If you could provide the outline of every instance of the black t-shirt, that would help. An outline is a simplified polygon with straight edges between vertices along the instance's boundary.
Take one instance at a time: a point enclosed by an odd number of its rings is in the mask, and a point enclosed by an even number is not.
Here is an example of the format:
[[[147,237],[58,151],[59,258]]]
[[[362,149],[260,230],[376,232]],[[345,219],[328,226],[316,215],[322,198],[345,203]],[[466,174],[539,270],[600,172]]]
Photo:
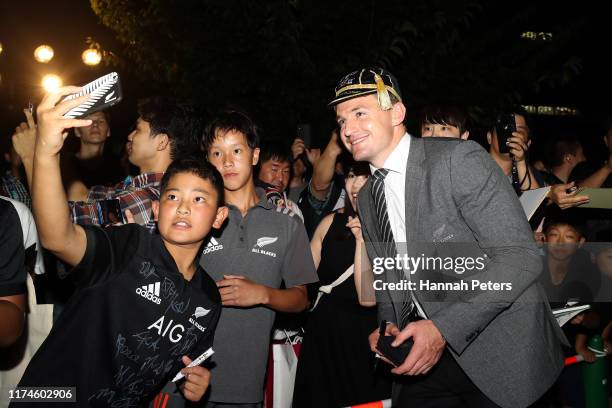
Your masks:
[[[80,287],[70,300],[47,338],[33,358],[20,382],[20,386],[75,386],[79,406],[108,407],[130,407],[146,405],[158,390],[184,367],[180,357],[187,354],[192,360],[212,346],[214,333],[221,309],[219,293],[215,283],[199,265],[192,281],[185,281],[159,235],[152,235],[143,227],[131,224],[114,228],[86,227],[87,247],[83,260],[72,272]]]
[[[80,180],[89,188],[99,185],[114,185],[122,181],[127,174],[122,167],[120,158],[116,156],[112,153],[110,148],[103,150],[103,155],[94,159],[84,160],[79,159],[74,155],[68,155],[63,159],[62,164],[64,183],[68,184],[75,180]]]
[[[0,297],[24,294],[26,291],[26,284],[25,253],[23,243],[23,233],[18,213],[12,204],[8,201],[0,199]]]

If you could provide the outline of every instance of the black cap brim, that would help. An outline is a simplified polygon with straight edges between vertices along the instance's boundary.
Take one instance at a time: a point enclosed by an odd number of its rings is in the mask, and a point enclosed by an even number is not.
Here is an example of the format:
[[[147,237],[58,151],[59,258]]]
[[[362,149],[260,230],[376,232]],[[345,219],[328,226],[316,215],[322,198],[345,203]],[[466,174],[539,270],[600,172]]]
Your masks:
[[[377,93],[377,89],[355,89],[353,90],[349,90],[344,92],[340,95],[336,96],[332,101],[328,103],[328,106],[332,107],[336,105],[341,102],[358,97],[364,96]]]

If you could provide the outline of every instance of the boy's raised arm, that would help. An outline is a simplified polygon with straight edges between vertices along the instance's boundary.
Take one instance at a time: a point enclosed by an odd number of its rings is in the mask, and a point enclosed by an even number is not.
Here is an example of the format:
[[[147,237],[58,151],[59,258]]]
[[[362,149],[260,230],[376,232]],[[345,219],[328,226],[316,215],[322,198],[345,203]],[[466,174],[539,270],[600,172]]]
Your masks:
[[[84,255],[87,243],[84,228],[72,223],[69,214],[67,199],[62,183],[60,168],[60,152],[67,134],[66,130],[72,127],[89,126],[92,120],[70,119],[63,118],[63,114],[87,100],[88,94],[82,97],[56,104],[67,95],[81,91],[80,87],[62,87],[58,91],[45,95],[37,110],[38,128],[34,159],[32,187],[32,196],[33,208],[39,235],[43,246],[51,251],[62,260],[71,265],[79,264]]]

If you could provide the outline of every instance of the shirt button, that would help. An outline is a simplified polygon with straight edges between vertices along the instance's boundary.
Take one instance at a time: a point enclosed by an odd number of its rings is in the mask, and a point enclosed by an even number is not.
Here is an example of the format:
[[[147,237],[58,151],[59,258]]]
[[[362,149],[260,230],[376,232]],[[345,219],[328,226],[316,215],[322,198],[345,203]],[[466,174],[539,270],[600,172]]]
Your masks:
[[[244,229],[244,226],[241,225],[239,228],[242,230]]]
[[[244,242],[244,238],[242,237],[241,237],[238,239],[242,242]]]

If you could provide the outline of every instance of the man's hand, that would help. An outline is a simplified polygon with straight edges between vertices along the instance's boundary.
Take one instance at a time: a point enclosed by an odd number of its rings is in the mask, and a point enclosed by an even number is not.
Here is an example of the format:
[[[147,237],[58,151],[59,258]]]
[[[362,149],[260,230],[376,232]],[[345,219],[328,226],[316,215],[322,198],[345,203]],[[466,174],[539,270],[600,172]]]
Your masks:
[[[23,162],[26,161],[33,161],[36,141],[36,124],[29,109],[24,109],[27,122],[22,122],[15,130],[15,132],[12,136],[12,143],[15,150]]]
[[[566,209],[584,204],[590,201],[589,197],[584,195],[574,195],[577,193],[567,193],[568,189],[575,186],[575,181],[567,184],[560,184],[552,186],[548,195],[551,201],[558,205],[562,209]]]
[[[68,119],[63,117],[64,114],[87,100],[90,95],[84,95],[78,98],[58,103],[65,96],[82,91],[80,87],[68,86],[59,89],[58,91],[47,94],[37,108],[37,116],[39,121],[38,132],[38,136],[36,148],[37,154],[49,156],[54,156],[58,154],[63,146],[64,141],[68,134],[65,130],[72,127],[81,127],[91,125],[92,120],[76,119]]]
[[[305,145],[303,140],[299,138],[295,138],[291,146],[291,149],[293,160],[295,160],[306,150]]]
[[[340,144],[340,140],[338,140],[338,131],[335,129],[331,132],[329,141],[325,150],[330,152],[331,153],[336,156],[340,155],[342,152],[342,148]]]
[[[381,355],[381,354],[376,347],[380,336],[378,327],[369,335],[368,339],[370,346],[371,350],[379,356],[382,360],[391,365],[393,365],[393,363]],[[388,323],[385,330],[385,335],[390,336],[396,336],[400,334],[399,328],[393,323]]]
[[[203,397],[210,383],[210,371],[200,366],[196,366],[192,367],[187,367],[182,369],[181,371],[185,376],[185,381],[181,384],[180,389],[187,400],[197,402]],[[186,367],[193,361],[188,357],[183,355],[182,360]]]
[[[409,338],[413,339],[414,344],[409,354],[403,364],[391,370],[392,373],[399,375],[415,375],[426,374],[439,360],[443,352],[446,345],[446,341],[437,328],[431,320],[421,320],[415,322],[409,323],[397,336],[392,346],[397,347]]]
[[[264,286],[253,282],[247,279],[243,276],[229,275],[224,275],[224,279],[217,282],[223,306],[229,306],[248,307],[267,303],[267,288]]]
[[[305,153],[308,160],[313,166],[321,155],[320,149],[306,148],[303,139],[295,138],[291,146],[292,156],[295,161],[301,154]]]

